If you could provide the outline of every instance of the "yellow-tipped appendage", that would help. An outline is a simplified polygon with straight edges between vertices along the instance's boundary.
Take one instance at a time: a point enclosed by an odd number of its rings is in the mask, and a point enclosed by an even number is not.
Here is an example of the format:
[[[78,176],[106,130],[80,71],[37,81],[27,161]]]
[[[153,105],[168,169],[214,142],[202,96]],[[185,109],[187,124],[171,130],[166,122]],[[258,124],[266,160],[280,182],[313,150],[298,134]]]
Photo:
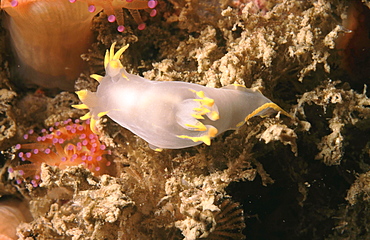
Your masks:
[[[79,118],[82,120],[86,120],[91,118],[91,113],[89,112],[85,114],[85,115]]]
[[[115,53],[114,54],[114,50],[116,43],[115,41],[111,46],[110,50],[107,50],[105,55],[104,62],[105,69],[107,69],[108,65],[113,68],[121,68],[123,67],[119,59],[120,59],[121,56],[129,46],[129,44],[128,44],[124,46]]]
[[[76,91],[76,93],[81,101],[85,101],[88,94],[88,92],[85,88],[84,90]]]
[[[99,82],[102,80],[103,76],[97,74],[93,74],[89,76]]]
[[[194,128],[194,131],[205,131],[207,130],[206,126],[202,123],[198,121],[195,125],[193,124],[185,124],[185,126],[192,128]]]
[[[188,90],[195,93],[198,98],[192,100],[197,102],[201,105],[192,109],[193,110],[192,117],[199,120],[206,119],[202,116],[207,115],[210,119],[210,120],[214,121],[219,119],[219,115],[218,111],[212,108],[215,103],[214,99],[206,97],[204,91],[198,91],[191,89]],[[207,127],[202,123],[200,121],[196,121],[196,124],[185,124],[185,126],[190,127],[194,131],[204,132],[205,133],[198,137],[193,137],[185,135],[177,135],[177,137],[184,139],[189,139],[194,142],[198,142],[202,141],[207,145],[211,145],[211,138],[215,137],[218,133],[218,129],[212,126]]]
[[[271,103],[266,103],[256,109],[246,117],[244,121],[246,122],[251,118],[255,116],[262,111],[268,108],[271,108],[278,112],[279,112],[284,115],[288,117],[292,118],[292,116],[284,110],[277,105],[277,104],[270,102]],[[263,117],[262,115],[261,117]]]
[[[193,141],[194,142],[200,142],[200,141],[205,143],[205,144],[209,146],[211,143],[211,138],[215,137],[217,135],[218,131],[216,128],[211,126],[209,128],[207,133],[199,137],[193,137],[185,135],[178,135],[177,137],[184,139],[189,139]]]
[[[78,96],[81,101],[84,102],[84,100],[85,100],[88,93],[87,90],[82,90],[78,91],[75,92]],[[80,104],[76,105],[73,105],[71,106],[77,109],[89,109],[89,107],[85,104]]]

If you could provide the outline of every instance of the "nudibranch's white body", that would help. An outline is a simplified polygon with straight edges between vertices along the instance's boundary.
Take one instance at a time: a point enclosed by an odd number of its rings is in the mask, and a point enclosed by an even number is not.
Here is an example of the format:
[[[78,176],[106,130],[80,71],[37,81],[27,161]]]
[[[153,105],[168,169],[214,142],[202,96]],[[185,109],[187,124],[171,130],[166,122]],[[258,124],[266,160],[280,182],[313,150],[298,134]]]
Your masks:
[[[77,108],[91,110],[82,119],[91,118],[91,129],[95,131],[95,121],[105,114],[123,127],[128,129],[148,142],[151,148],[178,149],[197,145],[203,142],[209,145],[212,138],[229,129],[236,129],[245,123],[249,118],[259,115],[265,115],[272,111],[281,111],[286,114],[283,110],[260,93],[241,86],[233,85],[221,88],[210,88],[195,84],[183,82],[171,82],[151,81],[136,75],[127,73],[118,59],[128,46],[124,47],[114,55],[114,43],[107,53],[105,59],[106,76],[92,75],[100,84],[95,92],[84,90],[77,92],[83,104],[73,106]]]

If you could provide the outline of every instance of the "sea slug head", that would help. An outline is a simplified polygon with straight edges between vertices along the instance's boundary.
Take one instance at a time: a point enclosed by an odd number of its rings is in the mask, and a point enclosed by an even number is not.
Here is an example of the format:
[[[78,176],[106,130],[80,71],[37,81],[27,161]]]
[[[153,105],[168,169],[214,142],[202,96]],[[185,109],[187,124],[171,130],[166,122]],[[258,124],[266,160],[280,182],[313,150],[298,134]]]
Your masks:
[[[115,78],[116,76],[120,74],[120,73],[123,68],[123,66],[120,60],[120,58],[123,53],[129,46],[129,44],[126,45],[119,50],[115,53],[114,54],[114,50],[116,43],[115,41],[111,46],[110,51],[108,50],[107,49],[104,61],[104,65],[106,72],[106,74],[110,76],[111,78]],[[123,74],[122,76],[126,78],[128,78]]]
[[[96,126],[96,122],[103,116],[108,113],[100,109],[98,100],[95,93],[87,90],[81,90],[76,92],[76,93],[83,104],[73,105],[71,106],[78,109],[89,109],[88,113],[81,117],[81,120],[85,120],[90,119],[90,128],[94,133],[98,133]],[[126,73],[120,60],[119,60],[124,51],[130,46],[126,45],[119,50],[115,54],[114,50],[116,43],[113,43],[110,49],[111,50],[107,50],[104,61],[105,71],[106,69],[106,75],[113,81],[117,80],[121,77],[128,79],[128,77],[124,74]],[[89,77],[91,77],[99,82],[101,82],[104,77],[96,74],[94,74]]]

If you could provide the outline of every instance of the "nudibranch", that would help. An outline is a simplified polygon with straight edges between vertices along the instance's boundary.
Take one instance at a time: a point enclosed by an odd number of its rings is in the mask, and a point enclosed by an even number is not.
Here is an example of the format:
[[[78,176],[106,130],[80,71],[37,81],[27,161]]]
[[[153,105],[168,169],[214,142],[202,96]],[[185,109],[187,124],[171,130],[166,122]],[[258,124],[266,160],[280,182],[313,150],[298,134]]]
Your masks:
[[[210,145],[212,138],[230,129],[237,129],[252,117],[257,116],[264,116],[272,112],[278,111],[289,116],[286,112],[259,92],[237,85],[233,85],[220,88],[211,88],[192,83],[178,82],[151,81],[139,76],[127,73],[119,59],[122,53],[128,48],[128,44],[114,54],[115,42],[106,53],[104,62],[106,73],[104,77],[96,74],[90,75],[100,83],[96,92],[81,90],[76,92],[82,102],[80,105],[73,105],[74,108],[91,110],[80,119],[91,119],[91,129],[96,132],[96,122],[101,117],[106,115],[123,127],[128,129],[148,142],[150,147],[154,149],[179,149],[193,146],[203,143]]]
[[[69,166],[73,166],[82,165],[89,169],[95,175],[101,175],[108,172],[107,167],[111,165],[111,162],[107,160],[106,155],[110,154],[105,145],[100,142],[98,136],[92,132],[89,126],[89,121],[83,122],[78,119],[74,121],[70,119],[64,121],[55,123],[55,127],[51,127],[47,130],[43,128],[42,135],[36,135],[32,129],[23,138],[30,143],[18,144],[14,147],[18,150],[22,150],[18,154],[18,156],[24,164],[8,169],[8,172],[14,175],[18,183],[22,183],[22,179],[28,179],[31,177],[30,183],[36,188],[40,181],[41,165],[44,163],[51,166],[56,166],[63,170]]]
[[[138,29],[141,30],[145,29],[146,26],[144,22],[141,17],[139,10],[143,10],[148,11],[151,17],[156,16],[157,12],[155,8],[159,2],[156,0],[78,0],[79,1],[88,2],[88,12],[95,12],[97,8],[102,8],[107,15],[109,22],[114,22],[116,21],[118,25],[117,30],[122,33],[125,29],[124,24],[123,8],[128,9],[135,21],[138,25]],[[77,0],[68,0],[72,3],[76,2]]]

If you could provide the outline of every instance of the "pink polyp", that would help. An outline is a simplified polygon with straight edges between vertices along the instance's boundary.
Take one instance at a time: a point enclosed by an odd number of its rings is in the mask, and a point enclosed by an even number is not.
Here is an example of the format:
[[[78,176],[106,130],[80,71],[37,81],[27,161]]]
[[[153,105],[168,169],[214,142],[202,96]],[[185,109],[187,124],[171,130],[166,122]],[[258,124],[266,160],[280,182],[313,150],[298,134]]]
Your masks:
[[[88,11],[92,13],[96,11],[96,7],[93,5],[91,5],[88,7]]]
[[[32,154],[29,152],[27,152],[26,155],[27,158],[30,158]]]
[[[11,6],[14,7],[18,6],[18,1],[17,0],[13,0],[12,2],[11,0]]]
[[[120,32],[124,32],[125,28],[123,25],[119,25],[117,28],[117,31]]]
[[[22,137],[26,140],[28,139],[28,134],[26,134]]]
[[[37,186],[38,188],[38,184],[36,180],[31,180],[31,182],[32,186],[36,188]]]
[[[78,157],[77,154],[73,154],[70,160],[72,162]]]
[[[69,0],[70,3],[75,3],[77,1],[75,0]]]
[[[146,24],[144,23],[142,23],[138,25],[138,29],[140,30],[144,30],[146,28]]]
[[[15,147],[16,151],[17,150],[21,149],[21,144],[17,144]]]
[[[157,15],[157,11],[158,10],[154,9],[150,12],[150,16],[153,17]]]
[[[148,7],[152,9],[156,7],[158,3],[156,0],[149,0],[148,3]]]
[[[108,18],[108,22],[112,22],[111,23],[116,21],[116,19],[115,15],[109,15]]]

